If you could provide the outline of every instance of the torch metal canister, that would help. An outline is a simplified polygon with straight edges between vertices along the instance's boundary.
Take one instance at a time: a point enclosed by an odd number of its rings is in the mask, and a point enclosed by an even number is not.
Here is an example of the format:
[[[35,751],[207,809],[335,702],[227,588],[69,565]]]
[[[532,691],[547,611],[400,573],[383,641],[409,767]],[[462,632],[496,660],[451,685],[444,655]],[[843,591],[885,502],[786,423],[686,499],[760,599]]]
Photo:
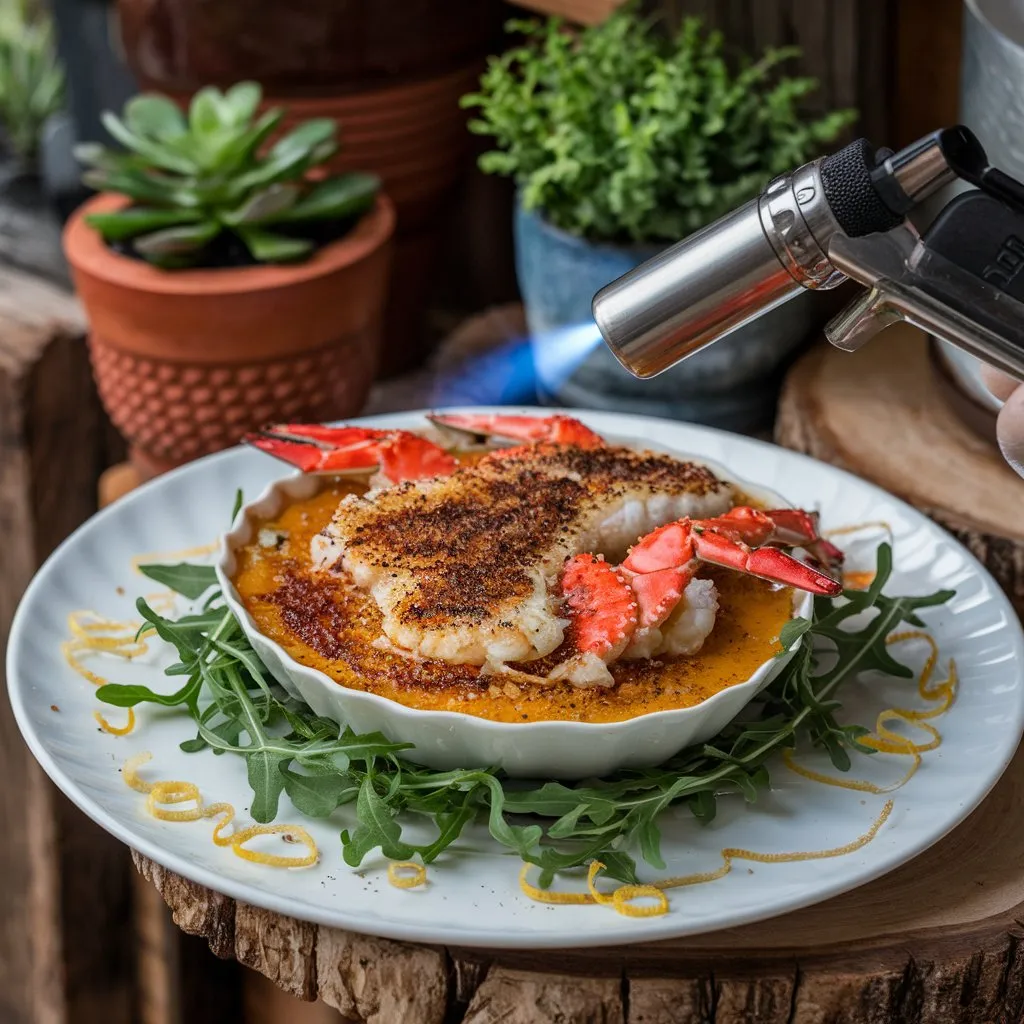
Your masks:
[[[774,180],[760,196],[660,254],[601,290],[593,301],[593,313],[600,331],[619,361],[637,377],[652,377],[699,349],[795,296],[804,288],[830,288],[844,279],[830,267],[826,253],[829,239],[840,227],[828,204],[817,162]]]

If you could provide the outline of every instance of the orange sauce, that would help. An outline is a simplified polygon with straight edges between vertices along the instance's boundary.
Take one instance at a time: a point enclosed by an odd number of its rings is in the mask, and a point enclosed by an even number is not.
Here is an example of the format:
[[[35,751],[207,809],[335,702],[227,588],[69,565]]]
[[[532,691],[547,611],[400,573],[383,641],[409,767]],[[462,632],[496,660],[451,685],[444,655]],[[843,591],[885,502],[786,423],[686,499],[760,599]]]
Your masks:
[[[281,645],[296,661],[318,669],[346,687],[368,691],[417,709],[458,711],[502,722],[569,720],[592,722],[622,721],[651,712],[693,706],[723,689],[744,681],[779,649],[778,634],[792,613],[792,592],[735,572],[710,570],[719,590],[720,609],[715,627],[697,656],[620,662],[612,667],[616,686],[580,689],[567,683],[547,685],[509,681],[496,676],[481,676],[477,667],[409,659],[373,644],[381,636],[380,617],[373,601],[342,578],[311,571],[309,542],[330,520],[342,495],[361,489],[345,483],[330,483],[314,497],[291,504],[274,520],[260,525],[283,539],[278,545],[260,543],[259,536],[239,551],[239,566],[233,582],[261,632]]]

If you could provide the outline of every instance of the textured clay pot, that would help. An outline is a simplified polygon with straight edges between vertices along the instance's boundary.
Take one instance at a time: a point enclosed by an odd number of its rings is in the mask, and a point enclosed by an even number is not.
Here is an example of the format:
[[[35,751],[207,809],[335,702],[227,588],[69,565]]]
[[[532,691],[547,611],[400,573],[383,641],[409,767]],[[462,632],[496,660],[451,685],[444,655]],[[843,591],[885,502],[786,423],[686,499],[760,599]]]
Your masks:
[[[457,68],[489,50],[504,14],[497,0],[225,0],[117,0],[120,31],[131,70],[144,87],[189,93],[209,84],[225,87],[245,78],[257,78],[270,96],[321,95],[400,80],[432,76]]]
[[[64,248],[90,324],[89,349],[100,396],[115,425],[130,443],[133,463],[147,477],[236,443],[245,432],[275,421],[314,421],[351,417],[361,410],[376,370],[395,216],[390,200],[383,196],[345,238],[324,247],[303,264],[207,270],[163,271],[110,250],[84,219],[85,214],[119,208],[125,200],[103,195],[88,202],[71,217],[64,231]]]
[[[424,316],[434,278],[440,245],[458,187],[468,166],[470,140],[464,111],[459,107],[459,98],[478,84],[480,66],[475,64],[435,77],[315,98],[267,97],[265,106],[287,109],[280,133],[311,118],[331,118],[339,123],[341,148],[327,166],[330,171],[369,170],[379,176],[396,209],[398,219],[383,331],[384,340],[379,368],[382,376],[393,376],[415,367],[427,355]],[[190,101],[190,94],[169,94],[184,108]]]
[[[121,32],[128,64],[143,88],[160,90],[187,104],[193,91],[210,84],[225,87],[247,77],[261,82],[268,105],[288,108],[287,126],[312,117],[329,117],[339,121],[342,146],[332,168],[368,170],[379,175],[397,210],[398,217],[380,368],[383,377],[411,370],[427,356],[426,310],[455,193],[470,163],[470,139],[459,97],[477,87],[485,56],[493,50],[503,14],[497,0],[262,0],[117,0]]]

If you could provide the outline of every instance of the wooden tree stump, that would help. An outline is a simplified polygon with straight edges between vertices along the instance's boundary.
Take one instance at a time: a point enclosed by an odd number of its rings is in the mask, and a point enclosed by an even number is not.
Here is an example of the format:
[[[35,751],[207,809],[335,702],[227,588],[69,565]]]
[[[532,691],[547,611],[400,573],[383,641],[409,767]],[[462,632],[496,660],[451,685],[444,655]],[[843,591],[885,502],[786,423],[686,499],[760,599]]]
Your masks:
[[[777,442],[848,470],[875,483],[920,509],[955,535],[987,566],[1012,600],[1019,614],[1024,614],[1024,482],[1007,466],[996,447],[969,428],[946,403],[942,384],[931,364],[926,336],[914,328],[897,325],[853,356],[826,345],[809,353],[791,371],[782,394],[776,426]]]
[[[206,939],[217,956],[236,959],[272,981],[281,999],[259,997],[260,1021],[307,1020],[289,1007],[285,994],[320,1003],[307,1019],[328,1024],[333,1006],[346,1024],[825,1024],[956,1024],[1020,1021],[1024,1015],[1024,851],[1017,822],[1024,793],[1024,752],[1020,752],[988,798],[965,823],[930,850],[895,872],[833,900],[766,922],[693,938],[624,947],[537,952],[434,947],[379,939],[298,921],[229,900],[133,853],[137,868],[162,896],[180,929]],[[857,356],[816,350],[796,366],[785,389],[778,428],[780,440],[869,476],[956,528],[983,555],[1011,541],[1009,512],[1024,487],[1001,463],[998,453],[956,420],[940,399],[930,374],[924,338],[912,330],[895,330]],[[1012,590],[1015,577],[1004,572],[1002,579]]]
[[[953,833],[917,859],[877,881],[819,905],[766,922],[688,939],[610,948],[530,952],[440,948],[373,938],[295,920],[235,902],[178,876],[136,853],[135,864],[167,901],[180,928],[206,938],[217,955],[238,958],[293,995],[337,1007],[344,1021],[362,1024],[654,1024],[868,1024],[974,1024],[1019,1021],[1024,1013],[1024,854],[1017,821],[1024,792],[1024,753],[1020,753],[983,805]]]

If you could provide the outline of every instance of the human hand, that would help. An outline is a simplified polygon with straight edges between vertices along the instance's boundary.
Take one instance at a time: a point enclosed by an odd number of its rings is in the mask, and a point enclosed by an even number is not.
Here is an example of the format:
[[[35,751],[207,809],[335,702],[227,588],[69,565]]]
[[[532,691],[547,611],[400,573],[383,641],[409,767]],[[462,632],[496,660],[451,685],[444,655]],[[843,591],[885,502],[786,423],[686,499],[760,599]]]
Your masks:
[[[1024,477],[1024,383],[987,366],[982,366],[982,377],[984,382],[993,395],[1005,403],[999,414],[997,424],[997,435],[1000,448],[1007,461],[1018,474]]]

